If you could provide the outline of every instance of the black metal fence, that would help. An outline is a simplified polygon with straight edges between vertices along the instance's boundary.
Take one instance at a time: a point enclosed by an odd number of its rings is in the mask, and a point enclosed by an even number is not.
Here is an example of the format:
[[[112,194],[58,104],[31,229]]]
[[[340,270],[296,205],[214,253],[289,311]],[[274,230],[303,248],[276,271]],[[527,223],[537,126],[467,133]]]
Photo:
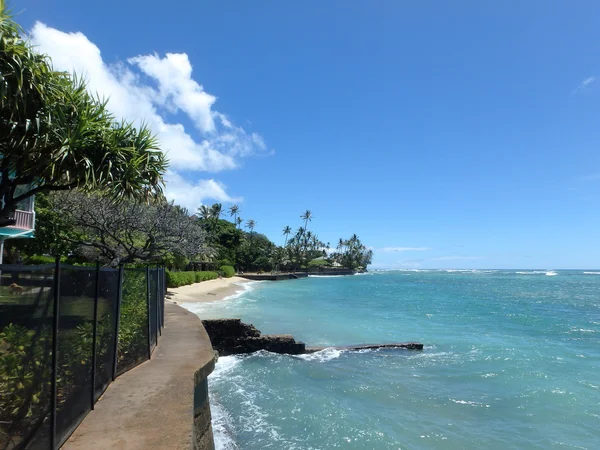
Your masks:
[[[57,449],[67,440],[109,385],[116,377],[151,357],[164,323],[165,272],[163,268],[119,269],[68,266],[58,263],[53,265],[33,266],[0,265],[0,450],[35,449]]]

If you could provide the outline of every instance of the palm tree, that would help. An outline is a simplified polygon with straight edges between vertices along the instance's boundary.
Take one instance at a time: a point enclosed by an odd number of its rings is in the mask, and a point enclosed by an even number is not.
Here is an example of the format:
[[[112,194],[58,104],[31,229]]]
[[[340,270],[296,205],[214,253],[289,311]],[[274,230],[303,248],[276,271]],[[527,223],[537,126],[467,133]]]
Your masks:
[[[284,247],[286,247],[289,234],[291,234],[292,231],[290,226],[285,226],[282,234],[285,235],[285,240]]]
[[[203,205],[198,208],[197,215],[199,215],[202,219],[207,220],[211,218],[212,216],[212,209],[205,205]]]
[[[229,213],[230,217],[233,216],[234,216],[234,224],[237,223],[237,216],[240,211],[238,205],[233,205],[228,208]]]
[[[211,215],[215,222],[218,221],[222,212],[222,204],[220,203],[216,203],[212,205],[211,210]]]
[[[237,228],[239,229],[241,224],[243,223],[243,219],[241,217],[237,217],[236,220]]]
[[[251,219],[247,221],[245,227],[249,229],[251,237],[252,237],[253,231],[256,225],[256,222],[253,220]]]
[[[304,228],[306,231],[308,221],[311,221],[312,217],[312,213],[310,210],[306,210],[303,215],[300,216],[302,220],[304,220]]]

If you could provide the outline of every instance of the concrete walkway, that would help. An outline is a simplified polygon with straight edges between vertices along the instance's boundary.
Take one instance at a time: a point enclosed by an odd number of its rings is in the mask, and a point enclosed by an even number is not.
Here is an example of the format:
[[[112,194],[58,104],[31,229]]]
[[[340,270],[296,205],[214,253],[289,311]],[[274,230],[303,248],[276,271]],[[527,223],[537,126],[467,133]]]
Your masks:
[[[178,306],[169,303],[165,305],[165,327],[150,361],[144,363],[119,377],[113,382],[82,423],[61,449],[67,450],[100,449],[190,449],[193,417],[194,372],[213,358],[214,354],[208,337],[198,317]]]

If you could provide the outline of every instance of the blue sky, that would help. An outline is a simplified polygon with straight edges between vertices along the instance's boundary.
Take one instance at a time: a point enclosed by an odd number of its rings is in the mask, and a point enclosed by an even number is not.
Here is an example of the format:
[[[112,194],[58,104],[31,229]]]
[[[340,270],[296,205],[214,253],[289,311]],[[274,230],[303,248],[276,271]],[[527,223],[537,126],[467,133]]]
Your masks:
[[[60,68],[84,71],[94,89],[110,97],[115,114],[137,121],[145,120],[156,127],[173,163],[166,192],[189,208],[216,200],[239,202],[243,219],[255,219],[258,230],[279,241],[283,225],[300,226],[300,214],[307,208],[314,212],[312,227],[325,242],[356,233],[375,250],[375,267],[511,268],[600,268],[600,3],[595,1],[563,2],[531,1],[479,2],[326,1],[180,2],[173,5],[151,0],[84,2],[77,0],[26,0],[12,3],[18,20]]]

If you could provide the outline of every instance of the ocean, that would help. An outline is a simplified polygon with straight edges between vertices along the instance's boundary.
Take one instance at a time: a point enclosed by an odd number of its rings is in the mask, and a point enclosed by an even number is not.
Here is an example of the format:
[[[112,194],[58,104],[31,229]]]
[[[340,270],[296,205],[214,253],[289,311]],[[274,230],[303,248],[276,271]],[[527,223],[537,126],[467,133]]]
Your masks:
[[[246,356],[221,357],[209,381],[216,449],[374,449],[600,449],[600,272],[511,270],[437,271],[380,271],[345,277],[313,277],[291,281],[250,283],[240,287],[240,294],[221,302],[183,305],[204,318],[239,317],[266,333],[288,333],[310,345],[326,346],[407,341],[424,342],[424,351],[394,350],[344,351],[327,349],[312,355],[290,356],[260,352]]]

